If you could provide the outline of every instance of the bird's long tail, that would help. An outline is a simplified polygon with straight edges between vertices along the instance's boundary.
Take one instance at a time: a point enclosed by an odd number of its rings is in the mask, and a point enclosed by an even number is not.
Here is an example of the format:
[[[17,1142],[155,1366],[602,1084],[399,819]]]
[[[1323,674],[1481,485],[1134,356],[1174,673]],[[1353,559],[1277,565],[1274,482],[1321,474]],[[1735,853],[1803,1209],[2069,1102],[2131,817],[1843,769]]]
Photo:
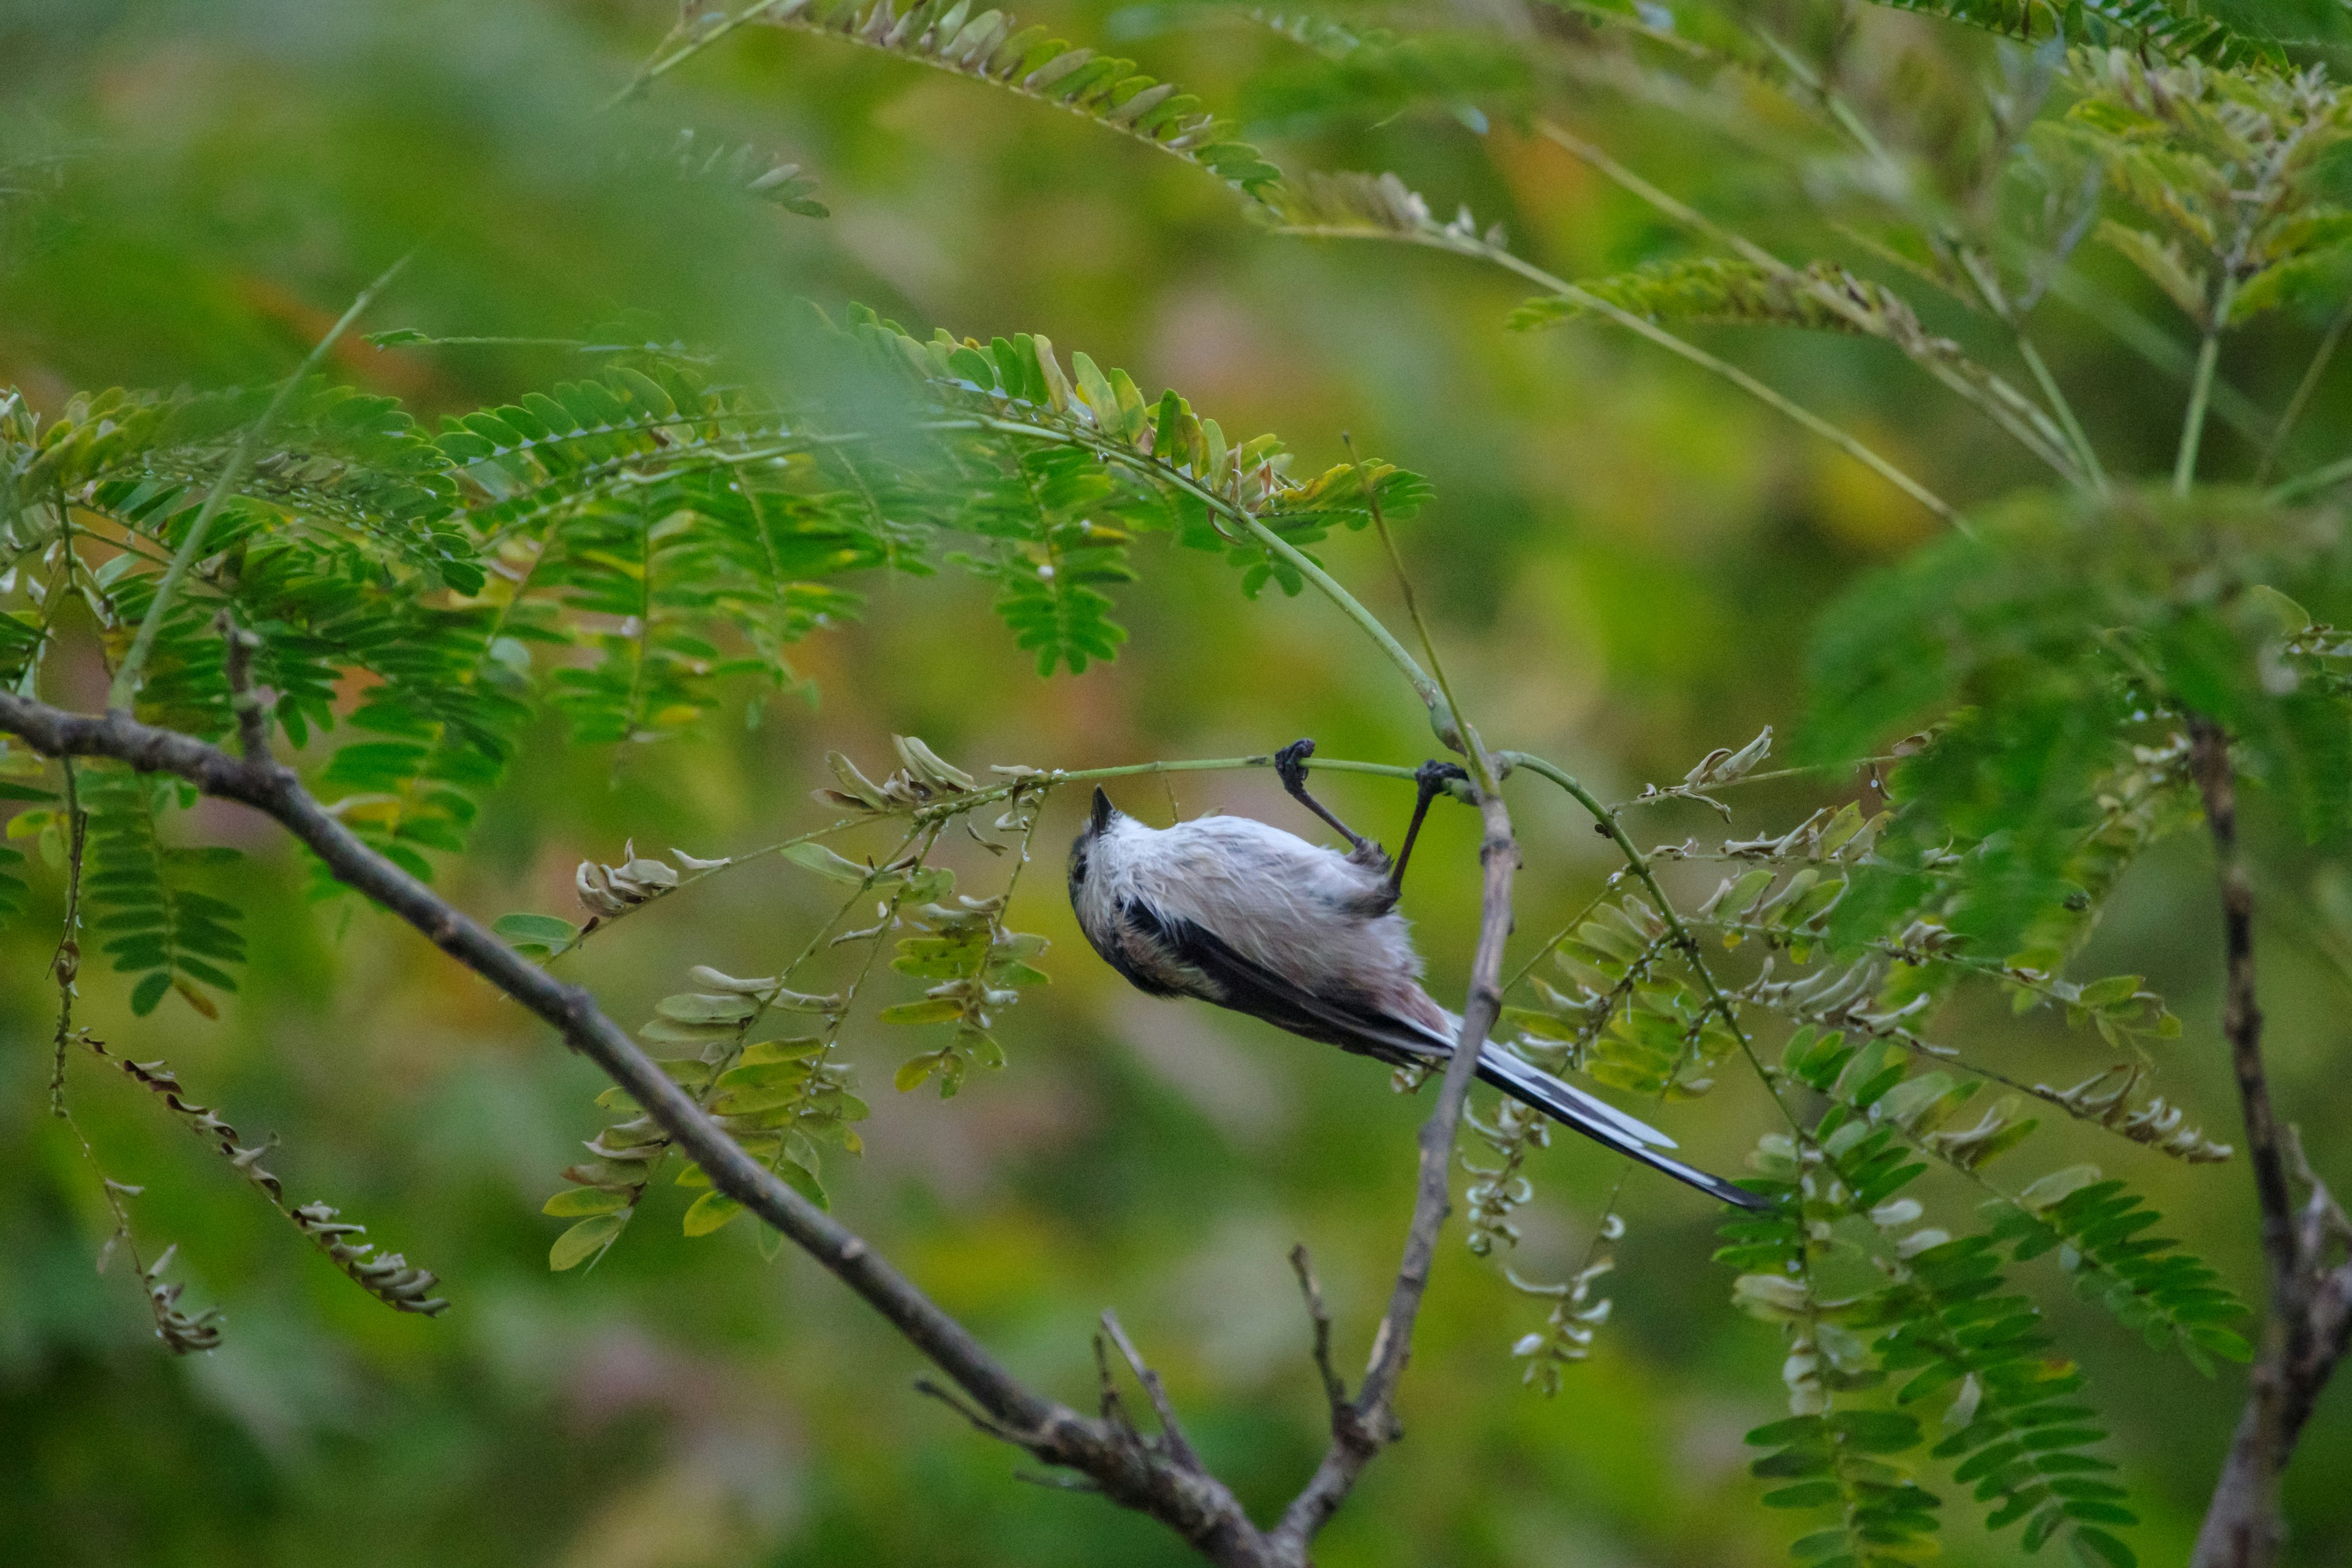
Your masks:
[[[1771,1207],[1769,1201],[1658,1152],[1675,1146],[1672,1140],[1598,1098],[1545,1072],[1497,1046],[1487,1044],[1481,1051],[1477,1069],[1480,1079],[1591,1138],[1670,1175],[1721,1201],[1755,1211]]]

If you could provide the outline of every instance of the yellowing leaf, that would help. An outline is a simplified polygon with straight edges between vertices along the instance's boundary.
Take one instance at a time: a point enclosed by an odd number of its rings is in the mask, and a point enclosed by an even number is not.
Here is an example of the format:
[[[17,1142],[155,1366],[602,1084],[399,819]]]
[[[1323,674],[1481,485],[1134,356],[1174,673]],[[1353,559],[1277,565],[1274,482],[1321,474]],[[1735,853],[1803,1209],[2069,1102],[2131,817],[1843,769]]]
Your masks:
[[[746,1211],[740,1203],[714,1190],[704,1194],[688,1209],[683,1218],[683,1229],[686,1236],[698,1237],[713,1233]]]
[[[627,1224],[628,1213],[625,1212],[600,1215],[582,1220],[557,1237],[550,1250],[550,1268],[554,1271],[568,1270],[588,1260],[609,1246]]]

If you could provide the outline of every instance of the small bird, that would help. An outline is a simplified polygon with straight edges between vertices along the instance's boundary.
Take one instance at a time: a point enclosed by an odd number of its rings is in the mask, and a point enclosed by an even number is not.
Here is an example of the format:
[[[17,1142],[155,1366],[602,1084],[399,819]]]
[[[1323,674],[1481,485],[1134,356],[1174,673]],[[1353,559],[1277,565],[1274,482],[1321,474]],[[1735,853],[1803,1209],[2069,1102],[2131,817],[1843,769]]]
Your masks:
[[[1069,892],[1081,928],[1097,952],[1135,986],[1151,996],[1190,996],[1258,1017],[1291,1032],[1402,1068],[1440,1068],[1452,1058],[1463,1022],[1434,1001],[1419,984],[1423,968],[1396,907],[1412,848],[1433,798],[1464,773],[1455,765],[1432,761],[1417,772],[1418,804],[1395,861],[1314,800],[1304,786],[1314,742],[1302,739],[1276,754],[1276,768],[1287,792],[1350,842],[1345,854],[1249,818],[1210,815],[1160,830],[1118,812],[1097,786],[1088,823],[1072,845]],[[1769,1207],[1766,1200],[1658,1152],[1676,1146],[1664,1134],[1490,1042],[1479,1051],[1479,1078],[1580,1132],[1727,1203],[1752,1209]]]

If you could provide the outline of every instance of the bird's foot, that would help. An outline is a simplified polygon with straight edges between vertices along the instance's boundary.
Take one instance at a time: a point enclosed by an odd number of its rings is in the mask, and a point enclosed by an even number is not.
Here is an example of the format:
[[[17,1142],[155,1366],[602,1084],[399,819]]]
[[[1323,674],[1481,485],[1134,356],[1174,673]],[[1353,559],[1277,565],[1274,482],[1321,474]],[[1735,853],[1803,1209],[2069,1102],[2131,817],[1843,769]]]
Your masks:
[[[1316,751],[1316,742],[1311,738],[1302,738],[1282,748],[1274,754],[1274,765],[1279,779],[1287,792],[1297,795],[1303,790],[1307,772],[1306,762]]]
[[[1433,759],[1423,763],[1414,773],[1414,779],[1423,797],[1432,798],[1440,794],[1450,793],[1446,788],[1447,783],[1458,781],[1466,782],[1469,776],[1465,768],[1454,763]]]

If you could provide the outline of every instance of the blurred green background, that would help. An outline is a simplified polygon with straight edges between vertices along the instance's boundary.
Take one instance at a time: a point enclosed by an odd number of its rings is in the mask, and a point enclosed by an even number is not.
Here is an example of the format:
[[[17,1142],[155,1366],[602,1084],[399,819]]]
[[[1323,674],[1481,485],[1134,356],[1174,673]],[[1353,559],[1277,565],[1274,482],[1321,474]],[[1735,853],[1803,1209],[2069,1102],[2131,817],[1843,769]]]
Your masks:
[[[53,413],[76,388],[263,381],[284,373],[360,288],[424,239],[422,254],[362,329],[562,337],[617,310],[646,310],[786,385],[790,302],[862,300],[920,331],[1037,332],[1169,385],[1238,435],[1271,428],[1307,457],[1339,457],[1344,429],[1364,449],[1428,474],[1440,500],[1401,541],[1468,707],[1499,743],[1542,751],[1610,798],[1679,776],[1702,752],[1785,723],[1810,623],[1853,576],[1927,536],[1929,518],[1858,468],[1735,392],[1604,328],[1514,336],[1501,323],[1524,289],[1470,263],[1425,252],[1316,245],[1247,222],[1234,194],[1186,166],[1034,104],[839,44],[747,30],[646,98],[598,107],[670,19],[662,1],[145,5],[22,0],[0,8],[0,375]],[[54,882],[0,943],[0,1557],[89,1564],[548,1564],[563,1568],[1181,1563],[1161,1528],[1095,1500],[1020,1482],[1018,1458],[911,1391],[921,1366],[903,1343],[796,1256],[761,1262],[747,1226],[697,1242],[677,1234],[688,1195],[657,1183],[646,1214],[600,1266],[551,1276],[541,1203],[599,1123],[586,1065],[385,918],[300,900],[300,873],[273,834],[234,809],[205,807],[199,826],[250,853],[247,987],[217,1025],[173,1001],[136,1021],[87,984],[95,1030],[126,1057],[164,1059],[252,1139],[300,1201],[321,1196],[443,1279],[455,1309],[437,1321],[387,1313],[352,1289],[132,1085],[79,1059],[71,1093],[152,1253],[167,1241],[192,1306],[218,1304],[227,1342],[175,1361],[152,1338],[128,1270],[93,1269],[110,1228],[71,1139],[45,1113]],[[1009,1016],[1010,1065],[945,1102],[894,1094],[891,1032],[855,1026],[852,1055],[876,1113],[860,1160],[829,1173],[838,1210],[1028,1377],[1073,1402],[1089,1399],[1095,1315],[1112,1306],[1160,1365],[1210,1464],[1263,1516],[1304,1481],[1321,1446],[1318,1397],[1285,1253],[1310,1244],[1356,1363],[1382,1296],[1409,1203],[1417,1103],[1369,1065],[1206,1010],[1145,1002],[1097,963],[1076,934],[1059,889],[1076,799],[1056,799],[1011,922],[1052,937],[1053,982]],[[624,839],[715,856],[823,820],[807,796],[829,747],[880,765],[894,731],[968,766],[1104,764],[1264,750],[1313,733],[1328,754],[1416,763],[1430,749],[1411,699],[1324,603],[1255,603],[1215,559],[1143,550],[1124,656],[1077,679],[1038,679],[988,612],[986,590],[952,575],[873,583],[864,622],[798,650],[814,703],[774,697],[698,741],[607,755],[547,727],[487,811],[476,849],[441,886],[484,916],[528,908],[578,916],[569,885],[582,858],[616,860]],[[1615,1311],[1593,1359],[1546,1402],[1520,1387],[1508,1347],[1541,1320],[1489,1267],[1449,1247],[1440,1264],[1402,1402],[1410,1440],[1374,1468],[1318,1559],[1339,1564],[1764,1564],[1783,1560],[1786,1521],[1756,1507],[1739,1436],[1783,1411],[1775,1331],[1731,1310],[1712,1214],[1659,1178],[1630,1182]],[[1055,4],[1042,19],[1233,107],[1286,168],[1395,168],[1438,205],[1504,221],[1517,248],[1570,275],[1622,268],[1673,247],[1658,223],[1562,153],[1436,108],[1337,109],[1314,58],[1234,11]],[[2050,1305],[2149,1521],[2133,1538],[2147,1563],[2183,1556],[2242,1399],[2242,1372],[2208,1383],[2074,1300],[2047,1264],[2021,1277]],[[2287,1112],[2310,1130],[2322,1168],[2352,1183],[2338,1076],[2352,881],[2266,833],[2264,998]],[[1999,439],[1884,349],[1795,334],[1705,339],[1847,422],[1947,494],[1977,501],[2033,480]],[[2207,860],[2195,842],[2161,850],[2131,881],[2084,973],[2145,972],[2189,1024],[2165,1088],[2221,1138],[2235,1129],[2215,1029],[2217,944]],[[686,965],[772,970],[829,910],[834,892],[772,859],[627,925],[579,970],[628,1021],[677,987]],[[1795,176],[1600,93],[1566,100],[1566,112],[1667,186],[1773,237],[1802,233]],[[2053,307],[2045,350],[2110,452],[2161,461],[2182,393],[2085,320]],[[336,352],[340,372],[422,415],[462,411],[580,372],[530,347]],[[2252,1200],[2238,1165],[2196,1170],[2100,1145],[2168,1215],[2167,1228],[2259,1293]],[[1527,849],[1520,952],[1581,905],[1609,869],[1604,844],[1549,794],[1517,802]],[[1469,814],[1442,808],[1408,899],[1437,984],[1458,994],[1475,930],[1476,879]],[[2352,1558],[2352,1394],[2323,1406],[2289,1479],[2294,1562]],[[1517,1268],[1556,1278],[1576,1266],[1613,1178],[1612,1161],[1580,1144],[1541,1154]],[[824,220],[665,176],[659,160],[681,127],[805,164]],[[2105,1063],[2098,1047],[1987,998],[1964,998],[1948,1025],[1984,1057],[2070,1084]],[[1117,791],[1148,818],[1218,807],[1303,826],[1269,776],[1198,775]],[[1675,1110],[1671,1127],[1706,1163],[1735,1169],[1764,1123],[1747,1085]],[[2299,374],[2312,324],[2293,319],[2233,351],[2227,372],[2272,409]],[[1369,831],[1391,836],[1410,796],[1387,784],[1335,779],[1328,797]],[[1370,536],[1343,536],[1325,560],[1377,609],[1401,605]],[[1849,785],[1767,786],[1742,797],[1742,829],[1790,822]],[[2005,1564],[2019,1549],[1948,1508],[1948,1561]],[[1990,48],[1874,14],[1895,45],[1980,64]],[[2306,426],[2313,454],[2342,438],[2347,402],[2332,388]],[[1711,830],[1669,807],[1636,828],[1645,843]],[[2105,259],[2088,272],[2157,319],[2161,306]],[[2249,455],[2224,428],[2211,437],[2218,471]]]

